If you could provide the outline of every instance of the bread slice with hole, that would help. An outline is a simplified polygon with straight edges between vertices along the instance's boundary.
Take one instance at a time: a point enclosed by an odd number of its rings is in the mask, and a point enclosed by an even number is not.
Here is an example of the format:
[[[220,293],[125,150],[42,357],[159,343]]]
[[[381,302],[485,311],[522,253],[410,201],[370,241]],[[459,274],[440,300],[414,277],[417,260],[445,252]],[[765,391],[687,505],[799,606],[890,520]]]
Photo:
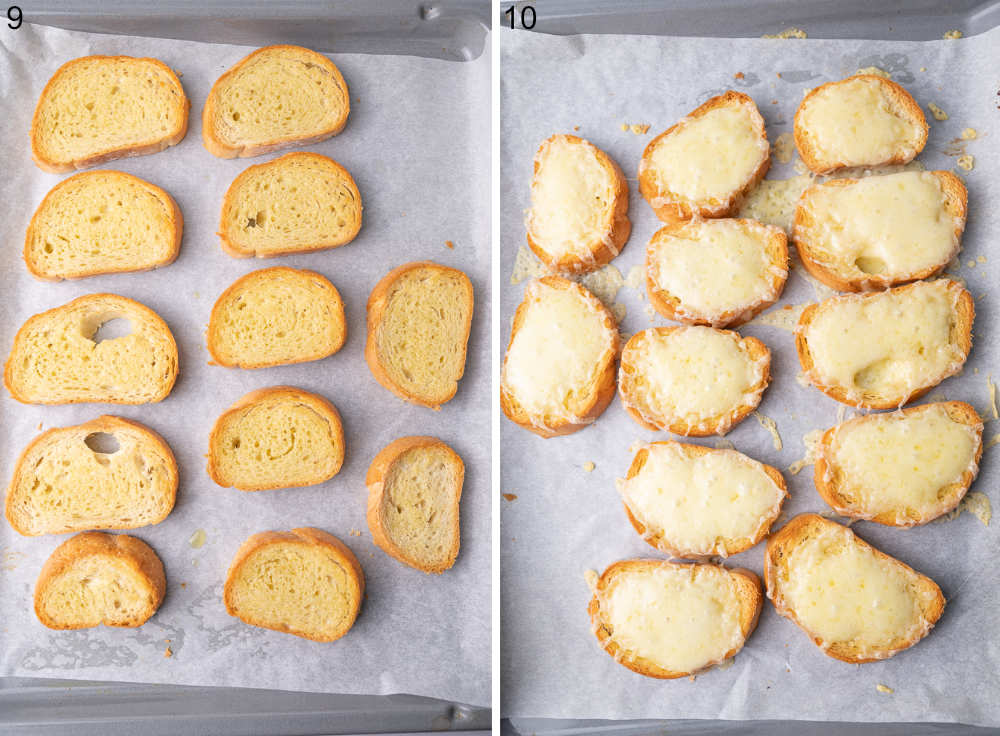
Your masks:
[[[693,559],[736,554],[752,547],[764,538],[779,515],[788,491],[781,472],[734,450],[711,448],[671,441],[644,443],[637,448],[625,479],[618,479],[617,484],[629,521],[646,542],[659,550],[676,558]]]
[[[224,602],[228,613],[250,625],[286,633],[319,642],[332,642],[344,636],[355,623],[364,596],[365,578],[358,559],[345,544],[331,534],[315,528],[299,528],[286,532],[269,531],[254,534],[240,547],[228,572],[224,587]]]
[[[12,397],[23,403],[58,404],[89,402],[136,404],[160,402],[172,391],[178,372],[178,353],[174,337],[166,324],[154,311],[134,300],[113,294],[102,293],[83,296],[68,303],[30,317],[16,334],[4,371],[4,382]],[[98,342],[94,339],[101,326],[111,320],[127,320],[131,328],[131,334]]]
[[[278,386],[252,391],[242,397],[218,418],[210,432],[207,473],[218,485],[246,491],[258,491],[314,485],[325,482],[336,475],[342,467],[345,451],[345,440],[340,416],[335,406],[323,397],[291,386]]]
[[[460,457],[446,444],[435,437],[411,436],[395,440],[377,454],[368,469],[365,482],[368,489],[367,522],[375,544],[400,562],[427,573],[439,574],[452,567],[458,555],[460,544],[460,503],[464,478],[464,465]]]
[[[158,59],[121,56],[86,56],[66,62],[54,74],[43,89],[33,115],[30,136],[32,157],[39,168],[51,173],[65,173],[106,163],[119,158],[157,153],[180,142],[186,134],[190,104],[176,74]]]
[[[352,241],[360,230],[362,222],[362,203],[360,193],[350,173],[336,161],[320,154],[296,152],[250,167],[237,176],[226,192],[221,212],[219,231],[223,250],[233,257],[270,257],[339,247]]]
[[[651,559],[629,559],[616,562],[606,569],[591,587],[593,595],[588,608],[592,630],[603,648],[616,662],[641,675],[662,679],[673,679],[697,674],[736,655],[756,627],[763,601],[762,587],[759,578],[749,570],[705,563],[683,564]]]
[[[178,482],[177,465],[172,451],[160,435],[140,423],[113,416],[103,416],[80,425],[51,429],[38,436],[25,448],[16,464],[6,497],[6,516],[14,530],[23,535],[59,534],[94,529],[130,529],[162,522],[173,509]],[[117,444],[117,449],[102,446],[101,441],[110,439],[110,445]]]
[[[39,279],[55,281],[106,274],[149,270],[173,263],[179,252],[184,220],[174,200],[162,189],[137,177],[122,172],[101,170],[76,174],[62,181],[50,190],[34,213],[27,229],[24,248],[24,259],[29,272]]]
[[[135,537],[90,531],[75,535],[58,546],[42,567],[34,592],[34,607],[37,618],[47,628],[61,630],[90,628],[102,625],[112,627],[139,627],[149,620],[161,605],[166,589],[166,579],[162,562],[150,546]]]
[[[615,394],[615,364],[620,344],[620,337],[614,317],[600,300],[579,284],[557,276],[548,276],[528,283],[523,298],[515,313],[501,375],[501,409],[510,420],[543,437],[551,437],[575,432],[594,422],[608,406]]]
[[[777,301],[781,294],[788,274],[787,237],[781,228],[751,220],[728,219],[700,220],[666,226],[655,233],[648,245],[646,257],[646,286],[652,307],[669,319],[690,324],[724,327],[743,324]]]
[[[821,497],[840,515],[900,527],[909,527],[926,523],[955,509],[976,477],[982,452],[983,421],[974,408],[965,402],[947,401],[911,407],[901,411],[857,417],[827,430],[822,437],[815,466],[815,486]]]
[[[473,284],[462,271],[427,261],[407,263],[394,269],[379,281],[370,294],[367,305],[367,333],[365,357],[373,376],[383,386],[408,402],[436,409],[454,397],[465,370],[466,354],[474,306]]]
[[[346,339],[347,329],[343,302],[337,289],[328,279],[316,272],[285,267],[275,267],[256,271],[242,277],[225,290],[213,306],[206,335],[208,349],[215,363],[222,366],[254,369],[323,359],[339,351]]]
[[[900,85],[877,75],[859,74],[837,81],[825,83],[811,90],[802,101],[794,116],[794,138],[800,156],[808,168],[816,174],[827,174],[842,168],[908,163],[922,151],[927,140],[928,128],[923,111],[910,94]]]
[[[624,407],[632,418],[647,429],[668,431],[685,436],[724,435],[757,407],[770,380],[770,349],[754,337],[741,337],[737,332],[702,326],[673,326],[646,329],[632,336],[622,351],[618,385]]]
[[[948,171],[909,171],[857,179],[837,179],[814,185],[805,191],[796,207],[794,237],[804,268],[818,280],[836,290],[857,292],[882,289],[939,274],[959,252],[967,215],[967,190],[959,178]]]
[[[650,141],[643,153],[639,169],[639,190],[661,220],[670,224],[694,219],[729,217],[735,214],[745,196],[766,174],[770,165],[770,145],[767,138],[764,121],[752,99],[744,94],[730,90],[705,102],[680,121]]]
[[[629,196],[627,183],[618,165],[603,151],[584,139],[571,135],[554,135],[542,143],[535,156],[531,193],[532,205],[526,217],[527,241],[535,255],[553,271],[572,274],[592,272],[604,266],[620,253],[632,231],[628,214]]]
[[[896,408],[920,397],[943,380],[960,371],[971,349],[971,332],[975,311],[972,296],[959,282],[948,279],[918,282],[881,292],[837,296],[809,306],[801,313],[796,329],[796,347],[805,378],[819,390],[838,401],[853,406],[872,409]]]
[[[345,126],[350,109],[350,94],[346,83],[338,68],[325,56],[303,47],[290,45],[274,45],[258,49],[227,70],[212,86],[202,112],[202,133],[205,149],[219,158],[253,157],[295,146],[311,145],[340,133]]]
[[[767,593],[779,614],[795,622],[826,655],[846,662],[863,663],[886,659],[915,644],[929,633],[944,609],[945,599],[937,584],[900,561],[873,547],[855,535],[852,530],[816,514],[807,513],[795,517],[768,540],[764,568]]]

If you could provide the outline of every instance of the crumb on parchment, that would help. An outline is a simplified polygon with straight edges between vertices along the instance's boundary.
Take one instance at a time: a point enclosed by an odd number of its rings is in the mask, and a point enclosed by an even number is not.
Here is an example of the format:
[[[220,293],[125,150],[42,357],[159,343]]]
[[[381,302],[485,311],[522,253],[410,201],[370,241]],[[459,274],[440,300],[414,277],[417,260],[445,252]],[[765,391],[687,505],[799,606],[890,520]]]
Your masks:
[[[578,125],[574,125],[573,128],[574,131],[578,131],[580,130],[580,126]]]
[[[743,72],[737,72],[733,75],[735,79],[744,79],[745,76]]]
[[[595,463],[591,461],[587,461],[583,466],[583,469],[588,473],[593,471],[596,467]]]
[[[165,658],[169,658],[173,656],[173,652],[171,648],[169,646],[165,648],[164,655]]]
[[[646,134],[651,126],[651,124],[630,124],[629,128],[633,134],[639,135]]]
[[[766,34],[762,36],[762,38],[769,39],[804,39],[808,37],[806,32],[804,30],[794,27],[789,27],[775,34]]]
[[[627,132],[629,129],[629,124],[625,123],[622,123],[620,127],[622,131]]]
[[[971,171],[974,167],[974,157],[970,154],[965,154],[957,158],[957,166],[962,169],[966,171]]]
[[[942,38],[946,40],[955,40],[959,39],[963,37],[963,32],[957,29],[953,29],[945,32]]]
[[[975,129],[970,127],[963,130],[961,134],[961,138],[967,140],[972,140],[978,138],[978,131]]]
[[[886,694],[893,694],[895,690],[885,685],[880,683],[876,685],[876,690],[881,693]]]
[[[872,75],[891,80],[891,73],[879,67],[873,66],[863,68],[859,68],[856,73],[860,75]]]
[[[513,501],[517,500],[518,496],[513,493],[502,493],[502,497],[509,502],[513,502]]]
[[[948,114],[939,106],[932,102],[928,104],[928,108],[931,112],[935,120],[940,121],[944,121],[949,119]]]

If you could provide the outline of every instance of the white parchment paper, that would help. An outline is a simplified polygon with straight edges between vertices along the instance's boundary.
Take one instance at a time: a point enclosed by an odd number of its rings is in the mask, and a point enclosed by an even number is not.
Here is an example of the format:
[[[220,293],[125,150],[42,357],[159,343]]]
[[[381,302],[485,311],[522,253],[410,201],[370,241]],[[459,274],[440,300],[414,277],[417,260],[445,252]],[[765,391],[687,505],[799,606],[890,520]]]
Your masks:
[[[201,108],[213,80],[252,50],[246,47],[79,33],[29,26],[0,36],[1,135],[4,142],[0,232],[0,344],[5,355],[17,329],[30,315],[88,293],[110,291],[134,298],[156,310],[170,326],[180,348],[180,377],[171,395],[160,404],[128,407],[108,405],[26,406],[0,394],[0,467],[6,485],[18,454],[39,429],[75,424],[108,412],[139,420],[165,436],[181,466],[177,507],[164,523],[130,532],[152,545],[165,563],[169,589],[160,611],[140,629],[53,632],[41,626],[32,612],[32,592],[41,564],[66,535],[25,538],[0,523],[0,674],[376,694],[409,693],[486,706],[490,697],[489,306],[489,58],[463,63],[397,56],[333,55],[350,88],[352,111],[344,133],[307,149],[333,157],[352,173],[363,197],[364,219],[360,235],[351,244],[325,252],[263,260],[237,260],[223,253],[216,234],[223,194],[238,172],[272,157],[222,161],[201,146]],[[192,105],[188,135],[181,144],[156,155],[117,161],[108,166],[144,177],[172,193],[184,214],[184,237],[179,259],[169,267],[147,273],[97,277],[74,282],[44,283],[29,277],[21,258],[25,226],[45,193],[64,177],[42,173],[30,160],[28,134],[32,110],[46,81],[64,61],[87,54],[153,55],[177,70]],[[376,383],[364,362],[365,304],[371,288],[393,266],[424,258],[465,270],[475,286],[476,308],[466,370],[456,397],[438,412],[404,403]],[[222,581],[239,544],[253,532],[313,525],[337,535],[355,552],[366,574],[367,594],[356,626],[340,641],[324,645],[246,625],[227,615],[221,600]],[[217,487],[204,471],[207,434],[224,409],[249,390],[277,384],[295,385],[330,398],[343,416],[347,448],[344,469],[330,482],[308,488],[249,493]],[[235,278],[273,264],[321,271],[337,286],[345,302],[349,336],[341,352],[320,362],[251,371],[210,366],[203,333],[214,300]],[[435,577],[401,565],[373,545],[365,520],[367,466],[377,451],[397,437],[412,434],[434,434],[452,445],[465,461],[466,476],[461,508],[461,551],[454,569]],[[197,549],[188,542],[197,530],[205,530],[205,544]]]
[[[852,527],[863,538],[937,580],[949,600],[942,619],[928,638],[889,661],[855,666],[828,658],[791,622],[778,616],[767,601],[757,630],[729,669],[709,671],[693,680],[658,681],[631,673],[602,651],[590,631],[586,610],[590,595],[583,573],[629,557],[663,557],[639,538],[626,519],[614,481],[628,470],[631,443],[671,437],[642,429],[627,416],[617,400],[593,426],[567,437],[543,440],[504,419],[502,427],[502,491],[518,497],[502,504],[502,715],[557,718],[657,718],[788,719],[859,721],[950,721],[1000,726],[1000,584],[994,571],[1000,547],[997,519],[988,529],[972,514],[906,531],[860,522]],[[969,188],[969,218],[960,262],[949,270],[966,281],[976,300],[975,348],[962,374],[946,381],[928,397],[968,400],[992,421],[986,376],[1000,376],[996,283],[1000,268],[997,246],[1000,149],[1000,31],[958,41],[916,43],[818,40],[706,39],[612,36],[554,37],[520,31],[502,31],[502,309],[504,341],[525,284],[507,284],[519,246],[525,242],[522,210],[528,208],[532,158],[540,142],[554,133],[576,133],[604,149],[621,165],[630,184],[632,236],[614,264],[624,276],[643,261],[647,242],[660,225],[637,189],[636,170],[646,143],[711,96],[733,87],[752,96],[765,118],[770,139],[791,131],[793,115],[805,90],[874,65],[885,70],[911,91],[926,113],[932,130],[921,160],[927,168],[954,169],[958,151],[974,155],[975,169],[959,172]],[[802,438],[810,430],[836,424],[839,405],[815,389],[800,385],[792,332],[753,323],[740,331],[761,338],[773,350],[772,382],[759,409],[776,421],[784,447],[775,450],[771,435],[751,416],[726,437],[741,451],[783,470],[804,454]],[[804,511],[828,511],[813,487],[811,465],[795,476],[785,471],[791,494],[784,519]],[[647,314],[639,291],[624,287],[617,298],[628,310],[620,329],[629,334],[667,321]],[[987,449],[974,488],[999,503],[1000,449]],[[792,272],[779,306],[814,301],[817,293],[798,268]],[[762,573],[763,543],[727,561]],[[793,177],[792,164],[775,163],[768,179]],[[651,124],[647,134],[622,131],[622,124]],[[967,126],[978,130],[976,140],[953,142]],[[927,104],[936,103],[950,118],[935,121]],[[1000,433],[1000,422],[988,421],[986,440]]]

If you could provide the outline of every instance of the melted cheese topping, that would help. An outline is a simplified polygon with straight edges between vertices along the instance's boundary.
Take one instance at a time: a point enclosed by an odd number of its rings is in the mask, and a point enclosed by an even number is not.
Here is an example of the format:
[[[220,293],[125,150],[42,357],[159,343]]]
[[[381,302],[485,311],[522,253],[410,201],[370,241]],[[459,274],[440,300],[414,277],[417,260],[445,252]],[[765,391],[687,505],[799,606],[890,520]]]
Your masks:
[[[802,330],[815,364],[809,372],[810,380],[829,386],[842,387],[850,399],[859,399],[866,393],[907,398],[917,390],[935,383],[955,370],[964,360],[963,352],[949,337],[956,318],[957,299],[961,291],[956,283],[944,280],[930,282],[923,282],[867,296],[851,295],[835,297],[822,303],[811,323]]]
[[[850,78],[827,86],[812,95],[801,107],[796,119],[796,128],[806,132],[820,159],[849,166],[881,164],[901,155],[911,158],[916,154],[916,145],[922,130],[896,110],[893,101],[885,92],[884,84],[872,79]]]
[[[527,305],[523,313],[523,320],[510,345],[503,368],[503,382],[506,389],[528,414],[538,417],[574,417],[569,408],[590,390],[613,344],[615,332],[605,325],[605,316],[581,287],[561,289],[536,281],[527,286],[525,298]]]
[[[635,476],[621,482],[619,490],[633,515],[645,526],[649,537],[663,537],[670,547],[683,555],[727,555],[726,541],[753,539],[778,515],[784,493],[759,463],[734,450],[711,450],[703,454],[693,454],[678,442],[646,444],[640,451],[647,453],[644,464]]]
[[[772,233],[758,224],[729,219],[704,221],[672,232],[661,231],[654,236],[647,253],[649,274],[657,289],[678,300],[680,313],[714,323],[727,313],[741,313],[761,302],[774,300],[787,275],[787,270],[768,253],[767,245]]]
[[[802,203],[812,218],[811,226],[797,230],[796,236],[807,245],[811,258],[833,273],[852,279],[875,275],[898,281],[913,278],[919,273],[948,262],[958,247],[956,228],[961,231],[963,220],[948,213],[939,178],[930,172],[904,172],[857,180],[845,186],[822,185],[812,189]]]
[[[619,572],[602,596],[601,608],[612,631],[611,639],[628,652],[651,661],[666,670],[678,673],[694,672],[723,659],[730,652],[741,647],[744,641],[739,619],[740,601],[736,588],[726,570],[710,565],[675,565],[663,563],[653,570]]]
[[[686,118],[669,134],[660,139],[649,155],[643,158],[642,168],[652,168],[659,192],[669,192],[692,201],[718,200],[723,202],[746,186],[768,152],[768,143],[762,135],[763,124],[756,110],[745,104],[728,104],[713,109],[697,117]]]
[[[748,195],[741,205],[737,216],[741,218],[752,219],[784,229],[786,233],[791,231],[797,202],[802,194],[813,181],[812,177],[805,173],[788,179],[766,179],[761,181]]]

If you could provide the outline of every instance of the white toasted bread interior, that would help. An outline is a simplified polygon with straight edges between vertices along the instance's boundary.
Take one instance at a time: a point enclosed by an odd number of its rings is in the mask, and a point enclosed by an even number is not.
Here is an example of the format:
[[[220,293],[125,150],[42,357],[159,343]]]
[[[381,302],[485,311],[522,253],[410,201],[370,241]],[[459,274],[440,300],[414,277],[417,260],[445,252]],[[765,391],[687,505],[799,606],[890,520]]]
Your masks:
[[[614,563],[597,579],[589,607],[592,629],[604,649],[618,662],[629,669],[648,677],[671,679],[692,675],[728,659],[740,651],[756,626],[763,600],[760,579],[746,569],[732,569],[710,564],[678,564],[660,560],[630,559]]]
[[[157,610],[164,597],[166,582],[163,565],[154,551],[145,543],[135,537],[97,532],[85,532],[70,538],[57,547],[42,568],[34,591],[34,608],[40,623],[51,629],[80,629],[103,625],[111,627],[137,627],[145,623]]]
[[[19,457],[6,497],[6,516],[14,529],[23,535],[57,534],[92,529],[130,529],[158,523],[166,518],[173,508],[178,482],[176,461],[169,447],[158,434],[138,423],[112,416],[103,416],[80,425],[48,430],[34,439]]]
[[[983,422],[973,407],[963,402],[951,401],[926,404],[895,412],[858,417],[831,428],[824,434],[815,466],[815,486],[826,502],[840,515],[904,527],[926,523],[956,508],[977,475],[982,449]]]
[[[365,477],[368,490],[367,521],[374,542],[387,553],[405,564],[428,573],[440,573],[452,567],[458,555],[460,544],[460,503],[464,478],[464,465],[460,457],[445,443],[433,437],[415,436],[400,438],[389,444],[375,456]]]
[[[71,60],[59,68],[46,85],[35,108],[31,129],[31,156],[41,169],[54,173],[64,173],[93,166],[123,157],[155,153],[180,142],[186,134],[190,104],[176,74],[158,59],[121,56],[88,56]]]
[[[545,438],[574,432],[593,422],[604,410],[613,398],[615,389],[615,362],[619,346],[619,334],[613,316],[595,296],[577,283],[555,276],[550,276],[528,283],[525,295],[515,314],[501,376],[501,407],[508,418]]]
[[[764,537],[779,514],[787,494],[785,482],[778,471],[734,450],[709,448],[671,441],[642,444],[637,450],[625,479],[618,481],[618,490],[622,496],[628,517],[636,531],[653,547],[678,558],[705,557],[715,555],[724,557],[749,549]]]
[[[858,407],[883,409],[898,407],[922,395],[946,378],[960,371],[970,351],[974,306],[971,294],[957,282],[946,278],[915,283],[881,292],[837,296],[807,307],[801,314],[796,330],[796,346],[805,377],[812,384],[837,401]]]
[[[768,539],[765,566],[767,593],[778,613],[799,625],[825,654],[845,662],[862,663],[885,659],[911,646],[927,635],[942,613],[945,603],[944,595],[934,581],[864,542],[848,528],[815,514],[800,514]]]
[[[29,271],[38,278],[49,280],[72,279],[101,274],[146,270],[170,264],[178,255],[183,230],[181,213],[173,199],[162,189],[134,176],[116,171],[92,171],[78,174],[60,182],[46,195],[31,219],[25,236],[24,259]]]
[[[203,109],[202,122],[203,144],[213,155],[224,158],[257,156],[292,146],[316,143],[339,133],[345,125],[350,109],[350,95],[345,81],[339,70],[326,56],[299,46],[277,45],[258,49],[229,69],[213,84]]]
[[[892,81],[879,76],[862,74],[822,85],[810,91],[799,106],[794,119],[794,137],[801,159],[813,172],[823,174],[846,167],[907,163],[918,155],[926,143],[928,127],[921,108],[904,88]]]
[[[151,309],[133,300],[113,294],[90,294],[29,318],[16,334],[4,371],[4,382],[13,397],[24,403],[56,404],[86,402],[137,404],[160,401],[170,393],[178,373],[178,356],[176,343],[166,323]],[[95,338],[101,326],[113,320],[126,320],[132,329],[129,334],[97,342]]]
[[[535,157],[531,191],[532,205],[526,220],[528,243],[538,258],[553,270],[569,273],[591,272],[605,265],[619,253],[629,237],[631,226],[628,216],[628,185],[618,165],[603,151],[587,141],[573,135],[554,135],[542,143]]]
[[[225,194],[220,219],[219,232],[223,249],[234,257],[269,257],[338,247],[352,241],[361,229],[362,207],[361,195],[350,173],[336,161],[320,154],[296,152],[248,168],[236,177]]]
[[[781,228],[746,219],[696,220],[667,226],[655,233],[646,250],[646,284],[651,303],[658,312],[667,318],[691,324],[701,324],[716,327],[736,326],[749,320],[775,302],[781,294],[788,272],[787,237]]]
[[[328,279],[316,272],[282,267],[274,267],[253,272],[240,278],[221,295],[213,307],[206,335],[208,349],[217,364],[229,367],[256,368],[290,364],[322,359],[336,353],[345,343],[347,331],[343,302],[337,289]]]
[[[747,193],[765,176],[770,164],[770,148],[763,119],[751,98],[739,92],[729,91],[707,101],[679,122],[652,140],[644,150],[639,169],[639,189],[659,218],[668,223],[690,220],[695,217],[714,218],[731,216]]]
[[[218,485],[248,491],[255,491],[313,485],[324,482],[337,474],[342,466],[345,450],[343,430],[339,414],[333,404],[320,396],[290,386],[278,386],[250,392],[237,401],[216,421],[209,438],[208,473]]]
[[[300,528],[285,532],[264,532],[253,535],[240,547],[229,570],[224,588],[224,601],[228,613],[251,625],[270,629],[321,642],[335,641],[347,633],[356,620],[364,594],[365,581],[361,566],[352,551],[334,536],[315,528]]]
[[[653,430],[666,430],[686,436],[702,436],[724,434],[756,408],[770,379],[770,350],[754,337],[743,338],[736,332],[701,326],[677,326],[646,329],[633,335],[623,349],[619,377],[619,389],[626,411],[640,424]]]
[[[931,276],[941,271],[958,254],[967,211],[967,191],[960,179],[949,171],[911,171],[859,179],[838,179],[815,185],[805,191],[797,206],[793,236],[804,266],[817,279],[834,289],[854,291],[880,289]]]

